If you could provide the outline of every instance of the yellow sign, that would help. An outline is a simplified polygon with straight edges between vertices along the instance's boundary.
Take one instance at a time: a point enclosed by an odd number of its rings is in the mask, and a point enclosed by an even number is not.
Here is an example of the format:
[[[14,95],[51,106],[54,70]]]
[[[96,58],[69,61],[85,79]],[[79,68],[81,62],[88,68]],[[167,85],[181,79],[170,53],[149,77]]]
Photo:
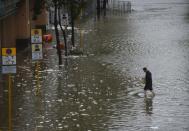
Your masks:
[[[16,48],[2,48],[2,56],[16,56]]]
[[[31,32],[31,36],[37,35],[42,36],[42,30],[40,29],[32,29]]]
[[[32,52],[42,52],[42,44],[32,44]]]
[[[40,29],[32,29],[31,32],[31,43],[42,43],[42,30]]]

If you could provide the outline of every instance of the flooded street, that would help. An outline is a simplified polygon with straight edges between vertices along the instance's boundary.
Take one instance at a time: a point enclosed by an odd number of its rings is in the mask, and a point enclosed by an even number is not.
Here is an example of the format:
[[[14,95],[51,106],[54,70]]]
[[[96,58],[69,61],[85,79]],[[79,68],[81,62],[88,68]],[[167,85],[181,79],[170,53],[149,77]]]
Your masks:
[[[98,21],[92,18],[78,27],[85,31],[84,36],[84,49],[85,55],[81,56],[70,56],[67,58],[63,58],[64,64],[59,67],[56,51],[55,49],[51,49],[45,52],[44,61],[37,63],[32,62],[27,53],[18,55],[17,65],[18,69],[17,73],[13,78],[12,96],[13,101],[12,126],[14,131],[189,131],[189,124],[189,56],[189,2],[185,0],[132,0],[132,13],[126,14],[108,14],[107,17]],[[8,111],[8,76],[1,76],[0,85],[0,131],[7,131],[9,126]],[[142,79],[145,75],[142,68],[147,67],[152,72],[154,93],[157,95],[152,99],[145,99],[143,95],[143,89],[144,85]]]

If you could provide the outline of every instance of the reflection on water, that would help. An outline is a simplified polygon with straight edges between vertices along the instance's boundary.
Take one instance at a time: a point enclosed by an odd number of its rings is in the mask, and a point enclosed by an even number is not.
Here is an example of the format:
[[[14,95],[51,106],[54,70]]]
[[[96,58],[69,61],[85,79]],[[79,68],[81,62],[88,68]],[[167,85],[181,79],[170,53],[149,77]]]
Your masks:
[[[148,115],[154,114],[153,113],[153,100],[151,99],[144,99],[145,105],[145,110]]]
[[[75,131],[120,131],[173,130],[188,130],[189,104],[189,99],[188,95],[189,91],[189,81],[188,77],[189,70],[188,66],[189,42],[188,36],[189,32],[189,26],[187,17],[189,5],[184,0],[171,2],[167,0],[158,2],[145,0],[145,2],[140,2],[135,0],[134,10],[131,14],[123,16],[108,16],[100,21],[96,21],[90,20],[80,27],[85,30],[85,56],[78,57],[72,56],[64,59],[64,65],[57,67],[57,60],[56,51],[52,49],[48,51],[43,61],[38,63],[31,62],[27,54],[18,57],[18,72],[14,78],[13,95],[13,127],[15,131],[60,131],[64,130]],[[2,88],[0,88],[0,130],[7,130],[8,124],[8,103],[7,76],[1,76],[0,84]],[[145,99],[143,93],[143,83],[141,78],[144,77],[142,69],[145,65],[152,71],[154,88],[156,95],[153,99]]]

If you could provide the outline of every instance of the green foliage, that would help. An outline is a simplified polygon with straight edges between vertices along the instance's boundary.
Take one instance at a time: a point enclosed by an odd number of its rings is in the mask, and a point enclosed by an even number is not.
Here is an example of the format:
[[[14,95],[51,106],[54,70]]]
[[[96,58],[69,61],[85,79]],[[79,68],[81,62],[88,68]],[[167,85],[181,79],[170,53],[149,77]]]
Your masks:
[[[73,20],[74,18],[75,20],[80,13],[81,9],[85,7],[87,2],[83,0],[64,0],[63,5],[65,7],[69,10],[67,11],[70,12],[70,15],[72,13]]]
[[[72,13],[73,18],[76,19],[77,17],[80,13],[81,9],[85,8],[88,2],[92,1],[90,0],[45,0],[46,6],[47,8],[51,7],[55,7],[56,5],[59,9],[64,8],[66,8],[71,15],[71,11]]]
[[[84,9],[87,5],[87,4],[91,2],[91,0],[34,0],[33,15],[32,19],[35,20],[36,20],[38,15],[41,14],[42,10],[42,9],[46,7],[48,10],[48,8],[57,6],[59,9],[64,8],[66,8],[68,11],[72,16],[74,20],[77,18],[81,11],[81,9]]]

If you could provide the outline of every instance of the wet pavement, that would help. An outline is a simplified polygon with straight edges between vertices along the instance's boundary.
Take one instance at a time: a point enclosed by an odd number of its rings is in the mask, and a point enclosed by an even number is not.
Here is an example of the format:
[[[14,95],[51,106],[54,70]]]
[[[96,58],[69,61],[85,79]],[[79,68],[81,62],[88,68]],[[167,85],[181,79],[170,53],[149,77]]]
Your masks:
[[[137,131],[189,131],[189,101],[189,63],[188,59],[189,55],[189,2],[185,0],[162,0],[158,1],[146,0],[142,2],[139,0],[132,1],[134,9],[131,14],[109,14],[106,18],[99,21],[92,19],[80,25],[79,28],[85,30],[84,41],[84,49],[85,55],[81,56],[70,56],[67,58],[63,58],[64,63],[62,66],[58,66],[56,50],[52,49],[46,51],[43,62],[35,63],[30,60],[29,53],[18,55],[18,72],[13,78],[13,90],[12,94],[13,102],[12,126],[14,131]],[[0,101],[0,129],[4,131],[8,130],[8,89],[7,76],[1,76]],[[144,66],[148,67],[152,73],[153,77],[153,86],[156,96],[152,99],[145,99],[143,96],[143,80],[144,74],[142,70]]]

